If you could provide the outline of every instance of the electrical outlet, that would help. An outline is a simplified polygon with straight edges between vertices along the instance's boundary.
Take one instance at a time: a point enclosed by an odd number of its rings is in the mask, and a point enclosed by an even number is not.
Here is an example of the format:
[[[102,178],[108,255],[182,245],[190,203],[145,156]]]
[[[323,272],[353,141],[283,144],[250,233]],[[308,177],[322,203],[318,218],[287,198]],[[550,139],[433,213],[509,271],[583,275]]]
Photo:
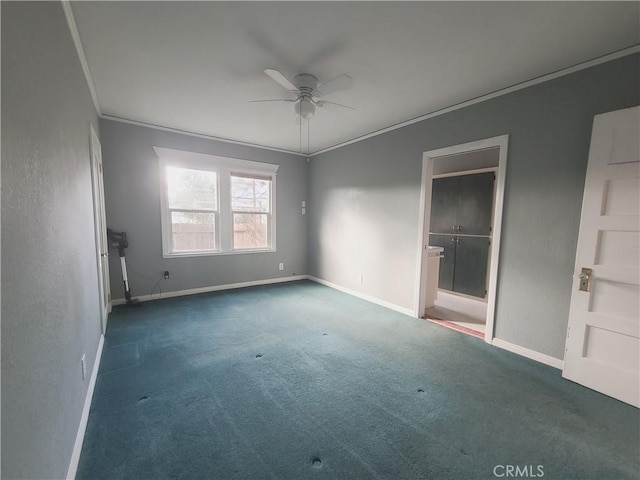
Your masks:
[[[359,283],[363,283],[363,275],[364,274],[360,273],[358,279],[359,277]]]
[[[82,381],[84,381],[86,376],[85,363],[86,356],[84,353],[81,358],[81,369]]]
[[[168,271],[164,271],[163,275],[163,279],[169,279],[170,277],[169,271],[167,270]]]
[[[282,271],[284,270],[284,263],[279,263],[279,270]]]

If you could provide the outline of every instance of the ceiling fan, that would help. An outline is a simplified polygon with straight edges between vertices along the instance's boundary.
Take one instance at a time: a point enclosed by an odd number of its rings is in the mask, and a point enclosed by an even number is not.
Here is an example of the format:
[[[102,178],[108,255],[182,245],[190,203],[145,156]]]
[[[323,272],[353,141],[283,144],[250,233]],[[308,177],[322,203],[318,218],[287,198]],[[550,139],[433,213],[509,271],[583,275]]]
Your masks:
[[[353,83],[353,79],[346,74],[342,74],[330,80],[319,86],[317,78],[311,74],[303,73],[296,75],[292,81],[288,80],[280,71],[273,69],[264,69],[266,74],[296,97],[292,98],[257,100],[250,101],[250,103],[271,102],[287,102],[295,104],[294,108],[297,116],[303,119],[310,119],[315,113],[316,107],[323,107],[327,104],[354,110],[354,108],[349,106],[325,100],[323,97],[332,93],[350,88]]]

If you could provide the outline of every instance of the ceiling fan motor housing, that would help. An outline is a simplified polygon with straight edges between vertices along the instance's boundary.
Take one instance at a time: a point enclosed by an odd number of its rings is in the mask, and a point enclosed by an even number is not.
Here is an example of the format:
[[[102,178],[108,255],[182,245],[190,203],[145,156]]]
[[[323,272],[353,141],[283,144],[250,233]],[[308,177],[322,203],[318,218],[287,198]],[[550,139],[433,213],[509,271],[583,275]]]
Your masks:
[[[316,90],[318,81],[316,77],[312,75],[303,73],[295,76],[293,83],[298,89],[302,95],[307,94],[312,97],[313,92]]]

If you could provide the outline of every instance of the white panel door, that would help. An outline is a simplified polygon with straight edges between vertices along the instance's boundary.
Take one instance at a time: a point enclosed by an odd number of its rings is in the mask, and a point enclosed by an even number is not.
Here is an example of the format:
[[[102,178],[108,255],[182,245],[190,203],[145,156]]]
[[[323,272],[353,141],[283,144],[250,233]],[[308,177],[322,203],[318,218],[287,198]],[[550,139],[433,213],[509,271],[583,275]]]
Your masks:
[[[587,170],[576,259],[563,372],[564,377],[635,406],[640,406],[640,241],[639,228],[640,196],[640,108],[636,107],[595,116]],[[591,273],[583,273],[583,268],[590,269]]]
[[[100,142],[96,133],[92,125],[90,131],[91,162],[93,191],[94,216],[98,271],[98,277],[100,300],[101,326],[103,335],[106,330],[106,320],[111,306],[108,255],[107,233],[105,209],[103,178],[103,168]]]

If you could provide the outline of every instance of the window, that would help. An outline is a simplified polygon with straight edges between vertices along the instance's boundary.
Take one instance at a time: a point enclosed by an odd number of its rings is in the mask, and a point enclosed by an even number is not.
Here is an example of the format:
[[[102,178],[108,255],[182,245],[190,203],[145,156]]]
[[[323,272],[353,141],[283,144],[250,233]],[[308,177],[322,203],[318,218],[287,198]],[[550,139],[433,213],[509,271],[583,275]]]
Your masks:
[[[233,243],[234,249],[253,248],[267,248],[269,235],[271,198],[271,180],[266,178],[260,178],[238,175],[231,175],[231,206],[233,218]]]
[[[195,252],[214,251],[218,250],[217,230],[216,226],[218,222],[217,199],[218,182],[217,184],[217,172],[182,168],[174,166],[166,166],[168,211],[170,219],[172,251],[177,252]]]
[[[154,147],[160,161],[163,257],[198,255],[209,255],[268,251],[275,251],[275,179],[278,165],[269,164]]]

